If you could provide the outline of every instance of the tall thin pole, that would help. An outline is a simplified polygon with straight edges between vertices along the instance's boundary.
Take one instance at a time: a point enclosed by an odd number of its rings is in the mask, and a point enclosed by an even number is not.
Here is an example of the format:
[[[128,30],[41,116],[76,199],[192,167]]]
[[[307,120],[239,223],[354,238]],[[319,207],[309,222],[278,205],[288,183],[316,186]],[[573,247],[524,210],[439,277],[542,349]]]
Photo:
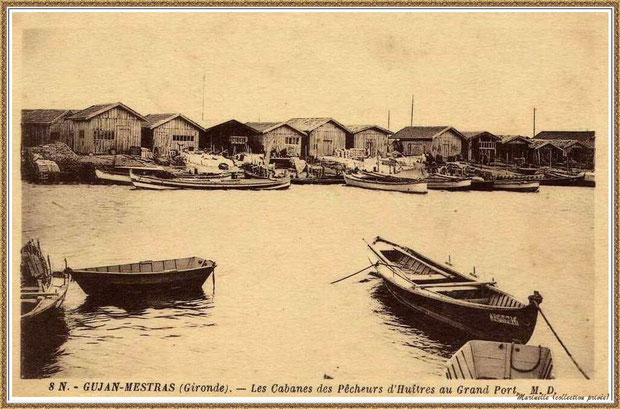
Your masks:
[[[202,103],[202,112],[201,116],[203,123],[204,121],[204,117],[205,99],[205,83],[206,77],[205,79],[205,75],[203,72],[203,86]]]
[[[536,109],[534,106],[533,111],[533,133],[532,137],[535,137],[536,133]]]
[[[390,127],[390,110],[388,110],[387,121],[387,128],[389,131]]]
[[[412,94],[411,111],[411,117],[410,126],[413,126],[414,114],[414,95]]]

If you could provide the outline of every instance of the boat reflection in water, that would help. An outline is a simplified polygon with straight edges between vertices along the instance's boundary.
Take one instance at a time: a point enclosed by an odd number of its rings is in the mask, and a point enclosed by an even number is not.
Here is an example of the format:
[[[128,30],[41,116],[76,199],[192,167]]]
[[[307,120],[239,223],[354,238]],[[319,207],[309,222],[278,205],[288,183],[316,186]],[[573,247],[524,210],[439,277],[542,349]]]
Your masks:
[[[94,317],[100,314],[106,315],[110,318],[132,316],[150,315],[157,310],[170,309],[169,314],[178,318],[185,316],[203,316],[208,315],[208,309],[213,307],[211,295],[206,295],[202,288],[194,288],[186,290],[178,290],[168,293],[158,292],[141,294],[138,298],[125,295],[113,296],[88,295],[83,303],[74,311],[87,319]]]
[[[395,300],[381,282],[377,282],[376,286],[371,290],[371,296],[380,302],[380,308],[374,311],[384,318],[386,325],[403,336],[398,338],[402,340],[403,345],[421,350],[426,353],[444,358],[448,358],[468,341],[467,337],[449,326],[428,318],[422,314],[412,314],[410,310]]]
[[[59,363],[59,358],[65,352],[63,347],[69,336],[69,329],[65,321],[65,315],[63,309],[58,309],[51,312],[45,316],[45,320],[32,320],[22,322],[21,329],[21,377],[24,379],[43,378],[48,377],[60,370]]]

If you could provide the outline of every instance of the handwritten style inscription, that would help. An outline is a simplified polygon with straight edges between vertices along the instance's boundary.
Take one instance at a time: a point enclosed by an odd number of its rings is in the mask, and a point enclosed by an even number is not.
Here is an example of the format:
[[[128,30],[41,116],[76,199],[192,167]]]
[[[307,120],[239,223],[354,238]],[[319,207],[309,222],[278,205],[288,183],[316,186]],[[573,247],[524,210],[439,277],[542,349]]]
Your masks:
[[[489,316],[490,320],[496,322],[515,326],[519,326],[519,323],[516,317],[512,316],[503,315],[503,314],[490,313]]]

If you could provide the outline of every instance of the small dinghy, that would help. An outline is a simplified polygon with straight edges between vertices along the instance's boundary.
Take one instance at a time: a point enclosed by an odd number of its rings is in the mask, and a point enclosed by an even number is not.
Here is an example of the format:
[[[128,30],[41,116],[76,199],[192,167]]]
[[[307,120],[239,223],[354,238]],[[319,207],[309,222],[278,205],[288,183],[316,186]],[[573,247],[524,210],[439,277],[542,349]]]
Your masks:
[[[180,290],[188,290],[202,287],[207,278],[213,273],[216,266],[216,262],[198,257],[183,258],[154,261],[144,261],[126,264],[74,269],[68,268],[66,269],[86,294],[113,295],[120,293],[137,293]]]
[[[476,339],[511,342],[527,343],[535,329],[538,313],[538,305],[543,301],[538,291],[529,296],[527,304],[522,303],[510,295],[496,288],[496,282],[480,282],[445,265],[432,260],[416,251],[378,237],[369,245],[369,258],[390,294],[399,302],[416,314],[421,313],[450,326]]]
[[[494,181],[494,190],[510,191],[517,192],[537,192],[540,186],[540,182],[538,181],[525,180],[507,179],[499,179]]]
[[[270,179],[242,179],[208,178],[194,177],[190,175],[186,176],[167,174],[152,175],[150,174],[138,174],[132,171],[130,172],[132,184],[137,188],[141,189],[160,190],[188,189],[203,190],[277,190],[288,189],[290,186],[290,178]]]
[[[69,275],[62,272],[53,272],[48,258],[46,262],[38,242],[30,241],[22,247],[21,254],[21,319],[22,323],[33,321],[36,319],[44,319],[47,315],[60,307],[64,300],[69,287],[70,279]]]
[[[477,340],[473,340],[468,342],[462,347],[447,361],[445,374],[448,379],[554,379],[552,354],[549,348],[538,346]]]
[[[345,183],[350,186],[358,187],[367,189],[387,191],[393,191],[407,193],[427,193],[427,183],[422,180],[401,178],[385,175],[372,174],[368,172],[359,172],[354,174],[345,174],[344,177]]]

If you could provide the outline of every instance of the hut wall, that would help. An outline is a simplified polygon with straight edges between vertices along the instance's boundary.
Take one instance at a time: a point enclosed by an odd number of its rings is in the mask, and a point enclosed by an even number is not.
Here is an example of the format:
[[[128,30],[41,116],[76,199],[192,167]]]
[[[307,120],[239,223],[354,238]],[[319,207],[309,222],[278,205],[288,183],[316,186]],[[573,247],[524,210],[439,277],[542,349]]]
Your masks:
[[[170,121],[153,129],[153,153],[157,152],[161,155],[168,155],[171,150],[175,150],[179,151],[191,148],[198,149],[199,139],[199,130],[195,126],[181,118],[178,117]]]
[[[495,160],[496,152],[496,141],[491,137],[487,135],[482,135],[469,141],[468,159],[477,162],[487,163],[491,162]]]
[[[400,142],[402,148],[401,153],[405,156],[419,156],[431,152],[432,140],[405,140]]]
[[[344,149],[346,146],[346,132],[331,122],[327,122],[311,132],[309,138],[309,155],[316,157],[328,156],[333,155],[336,149]]]
[[[444,159],[454,157],[462,154],[462,138],[450,130],[448,130],[440,135],[433,138],[431,145],[430,152],[432,155],[436,157],[440,155]]]
[[[278,153],[284,153],[288,156],[301,156],[301,150],[303,135],[287,126],[281,126],[263,134],[258,137],[260,144],[260,148],[263,152],[268,153],[275,151]]]
[[[353,148],[364,149],[369,156],[377,156],[377,151],[384,154],[387,153],[388,145],[388,135],[375,129],[368,129],[363,131],[362,131],[355,134],[353,140]]]
[[[47,143],[49,139],[50,128],[49,124],[37,124],[25,123],[21,125],[22,139],[22,146],[27,147],[35,146]]]
[[[87,121],[77,121],[74,130],[74,151],[81,153],[85,153],[106,154],[113,148],[117,152],[127,152],[131,146],[141,146],[141,120],[122,108],[117,107],[101,114]]]

